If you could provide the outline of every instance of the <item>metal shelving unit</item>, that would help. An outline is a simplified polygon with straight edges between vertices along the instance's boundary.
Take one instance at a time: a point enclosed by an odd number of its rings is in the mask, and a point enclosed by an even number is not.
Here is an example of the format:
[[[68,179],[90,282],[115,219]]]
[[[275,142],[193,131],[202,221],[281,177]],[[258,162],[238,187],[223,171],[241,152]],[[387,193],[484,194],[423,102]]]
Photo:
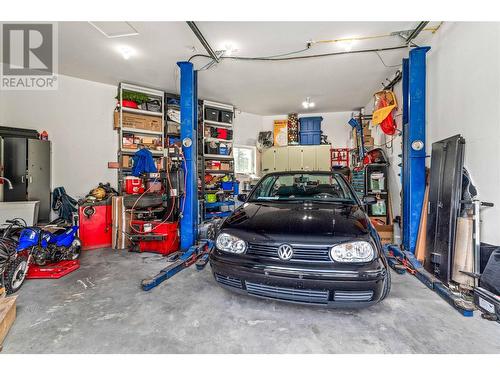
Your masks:
[[[154,158],[162,158],[161,164],[163,169],[165,168],[164,147],[165,143],[164,124],[164,92],[162,91],[130,84],[121,82],[118,88],[118,104],[119,122],[118,135],[119,139],[118,160],[120,168],[118,170],[118,190],[122,191],[123,182],[125,177],[131,174],[131,168],[123,166],[123,156],[128,155],[132,155],[139,149],[123,147],[123,138],[124,134],[139,134],[151,136],[158,136],[161,140],[162,150],[150,150]],[[160,101],[160,112],[131,108],[123,106],[123,91],[130,91],[145,94],[151,98]],[[131,113],[139,115],[146,115],[161,118],[161,122],[162,126],[160,131],[155,131],[143,129],[127,128],[123,126],[123,113]]]
[[[205,184],[205,175],[230,175],[231,181],[235,182],[233,150],[233,139],[224,139],[211,136],[206,136],[206,129],[210,127],[232,130],[232,124],[224,122],[206,119],[206,109],[213,109],[221,111],[231,112],[234,119],[234,107],[231,105],[209,101],[203,101],[200,128],[199,167],[199,177],[201,181],[200,198],[203,202],[201,208],[202,216],[202,220],[208,220],[214,218],[220,218],[227,217],[235,207],[234,194],[234,190],[223,190],[220,186],[216,189],[212,189]],[[223,143],[231,147],[231,151],[229,155],[208,154],[205,150],[205,145],[210,142]],[[206,161],[212,161],[231,162],[231,168],[228,170],[222,170],[206,169]],[[226,200],[219,202],[205,202],[205,195],[217,192],[224,193]],[[219,210],[224,207],[226,211]]]

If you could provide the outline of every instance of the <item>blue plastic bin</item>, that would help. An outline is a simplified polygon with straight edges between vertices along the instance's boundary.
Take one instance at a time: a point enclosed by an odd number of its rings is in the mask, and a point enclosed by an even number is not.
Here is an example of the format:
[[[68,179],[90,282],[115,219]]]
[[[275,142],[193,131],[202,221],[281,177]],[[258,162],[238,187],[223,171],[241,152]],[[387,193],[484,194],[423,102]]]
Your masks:
[[[233,190],[233,194],[235,195],[239,194],[239,184],[238,182],[234,182],[230,181],[228,182],[222,182],[221,186],[223,190],[229,190],[227,191]]]
[[[302,132],[314,132],[321,131],[321,123],[323,119],[322,117],[318,116],[315,116],[311,117],[301,117],[299,120],[300,126],[299,131]]]
[[[321,144],[321,131],[316,131],[312,132],[300,132],[299,135],[299,140],[301,145],[317,145]]]

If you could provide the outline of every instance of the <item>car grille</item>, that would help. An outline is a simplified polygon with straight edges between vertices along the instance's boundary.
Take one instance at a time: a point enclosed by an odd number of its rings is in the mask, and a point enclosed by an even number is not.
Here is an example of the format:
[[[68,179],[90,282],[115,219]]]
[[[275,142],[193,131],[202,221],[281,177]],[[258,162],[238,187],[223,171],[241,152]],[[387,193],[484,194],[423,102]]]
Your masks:
[[[290,261],[309,262],[331,262],[329,254],[330,246],[322,245],[303,245],[291,244],[293,251],[293,255]],[[275,259],[279,260],[277,252],[279,245],[272,245],[256,243],[249,243],[247,253],[247,255],[255,256],[261,258]]]
[[[371,301],[373,296],[373,291],[335,291],[334,294],[334,301],[341,302],[364,302]]]
[[[220,283],[228,286],[237,288],[242,289],[242,283],[240,279],[234,278],[220,274],[216,273],[215,276],[216,281]]]
[[[245,283],[248,294],[259,296],[281,300],[291,301],[315,304],[328,304],[329,292],[324,290],[309,290],[289,288],[280,287],[247,282]]]

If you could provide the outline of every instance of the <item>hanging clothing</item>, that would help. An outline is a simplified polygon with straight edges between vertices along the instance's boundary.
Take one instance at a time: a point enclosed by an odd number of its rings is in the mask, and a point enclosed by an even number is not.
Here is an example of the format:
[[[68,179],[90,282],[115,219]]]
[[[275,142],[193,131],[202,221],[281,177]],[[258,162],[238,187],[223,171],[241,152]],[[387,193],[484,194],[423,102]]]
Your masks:
[[[138,177],[139,177],[144,173],[157,173],[158,171],[151,152],[147,149],[144,148],[139,150],[134,154],[133,158],[133,162],[132,175]]]
[[[72,219],[73,213],[77,212],[77,206],[78,202],[73,198],[68,195],[65,191],[64,187],[58,187],[53,190],[52,196],[52,209],[57,212],[59,217],[65,220],[69,223],[72,223]]]

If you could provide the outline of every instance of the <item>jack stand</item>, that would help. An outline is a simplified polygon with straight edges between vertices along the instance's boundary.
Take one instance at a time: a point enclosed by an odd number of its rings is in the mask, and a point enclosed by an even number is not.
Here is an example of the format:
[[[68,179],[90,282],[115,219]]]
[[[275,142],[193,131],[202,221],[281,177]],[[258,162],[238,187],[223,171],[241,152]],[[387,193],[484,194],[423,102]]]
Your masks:
[[[173,276],[179,272],[195,263],[197,270],[202,270],[208,262],[208,255],[213,246],[213,242],[206,240],[208,241],[200,241],[198,244],[191,247],[183,253],[171,264],[162,270],[155,276],[151,278],[142,280],[141,286],[144,291],[148,291],[152,289]]]

